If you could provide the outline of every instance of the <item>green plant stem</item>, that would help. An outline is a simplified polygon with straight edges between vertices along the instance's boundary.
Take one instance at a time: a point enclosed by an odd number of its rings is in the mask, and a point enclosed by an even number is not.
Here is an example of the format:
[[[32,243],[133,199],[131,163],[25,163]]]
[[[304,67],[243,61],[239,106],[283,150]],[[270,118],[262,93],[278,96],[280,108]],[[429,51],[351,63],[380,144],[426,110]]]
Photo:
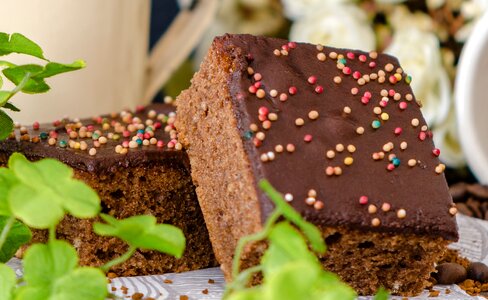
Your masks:
[[[122,263],[129,259],[135,252],[137,249],[137,248],[130,246],[127,252],[124,254],[108,262],[99,268],[104,272],[107,273],[110,269],[110,268],[114,266]]]
[[[10,216],[12,217],[9,217],[0,235],[0,249],[2,248],[12,227],[15,221],[15,217],[14,216]]]
[[[260,272],[264,269],[262,265],[258,265],[247,269],[238,274],[238,275],[235,279],[234,277],[232,282],[228,284],[224,292],[222,299],[226,299],[234,290],[240,290],[245,288],[253,274]]]
[[[14,95],[22,90],[25,86],[31,77],[32,74],[29,72],[27,72],[22,80],[15,88],[10,91],[10,95],[9,96],[6,100],[5,102],[0,103],[0,107],[3,107]]]
[[[263,230],[255,234],[243,237],[240,239],[237,245],[235,255],[233,259],[232,277],[235,278],[238,276],[240,269],[240,261],[244,248],[248,243],[263,240],[268,236],[271,229],[274,224],[278,219],[281,215],[281,211],[275,209],[269,217],[267,221]]]
[[[55,241],[56,239],[56,228],[57,227],[53,226],[49,228],[49,241]]]

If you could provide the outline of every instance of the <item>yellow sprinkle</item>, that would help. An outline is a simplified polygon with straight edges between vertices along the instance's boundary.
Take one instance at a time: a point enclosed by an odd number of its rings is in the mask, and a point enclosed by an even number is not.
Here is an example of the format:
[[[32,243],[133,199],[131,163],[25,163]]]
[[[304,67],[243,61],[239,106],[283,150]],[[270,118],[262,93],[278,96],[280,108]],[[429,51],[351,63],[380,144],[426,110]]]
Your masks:
[[[381,114],[381,119],[385,121],[389,120],[389,116],[388,113],[384,112]]]
[[[408,161],[408,166],[412,167],[416,166],[417,162],[415,159],[411,159],[409,160]]]
[[[373,218],[371,222],[372,226],[376,227],[380,225],[381,223],[381,221],[377,218]]]
[[[352,157],[346,157],[344,160],[344,164],[348,166],[353,164],[353,160],[354,161]]]
[[[354,153],[356,151],[356,147],[353,145],[351,144],[347,146],[347,150],[351,153]]]

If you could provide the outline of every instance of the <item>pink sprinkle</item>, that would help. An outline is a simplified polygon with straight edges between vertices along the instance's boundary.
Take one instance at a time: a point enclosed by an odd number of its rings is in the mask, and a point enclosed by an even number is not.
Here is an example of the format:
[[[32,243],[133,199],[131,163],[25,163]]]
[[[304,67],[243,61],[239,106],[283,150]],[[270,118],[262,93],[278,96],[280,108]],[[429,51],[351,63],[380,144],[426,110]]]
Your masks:
[[[390,89],[388,92],[388,95],[391,97],[393,97],[395,94],[396,93],[394,89]]]
[[[289,47],[286,43],[285,45],[282,45],[281,48],[286,51],[289,51]]]
[[[346,55],[348,59],[354,59],[355,58],[355,54],[351,52],[348,52]]]
[[[262,115],[267,116],[269,112],[269,109],[267,107],[263,106],[261,106],[258,110],[259,115]]]
[[[157,141],[157,147],[160,148],[164,147],[164,142],[162,140],[158,140],[160,141]]]
[[[257,92],[257,88],[253,85],[249,87],[248,90],[251,94],[255,94]]]
[[[363,205],[367,204],[368,202],[368,197],[366,196],[361,196],[359,199],[359,203]]]
[[[312,77],[311,75],[308,79],[308,82],[311,84],[315,84],[317,81],[317,77],[312,75]]]
[[[136,106],[136,112],[140,112],[144,111],[145,107],[146,106],[141,105],[137,105],[139,106]]]
[[[390,83],[395,84],[397,83],[397,78],[393,75],[392,74],[389,78]]]
[[[174,148],[175,144],[171,141],[167,143],[167,147],[170,148]]]
[[[361,99],[361,102],[366,105],[367,104],[369,103],[370,99],[367,97],[363,96]]]
[[[372,68],[376,67],[376,62],[373,61],[369,63],[369,67]]]
[[[259,73],[255,73],[254,76],[254,80],[259,81],[262,79],[262,75]]]
[[[334,175],[334,167],[330,166],[329,165],[326,169],[326,173],[329,177],[330,176]]]
[[[289,94],[291,95],[295,95],[297,92],[297,88],[295,86],[291,86],[289,89]]]
[[[304,141],[307,142],[311,142],[312,140],[312,135],[308,134],[307,133],[304,137]]]
[[[287,100],[288,98],[288,97],[285,93],[281,93],[283,94],[280,94],[280,99],[279,97],[280,101],[282,101],[283,102]]]
[[[395,135],[397,135],[397,136],[401,134],[403,130],[401,129],[403,128],[397,127],[394,131]]]
[[[393,171],[395,168],[395,166],[391,163],[390,162],[387,166],[387,170],[389,171]]]
[[[437,158],[440,154],[440,150],[438,148],[434,148],[432,152],[434,156],[435,155]]]
[[[38,123],[37,121],[33,123],[33,129],[35,130],[39,130],[40,126],[39,121]]]
[[[55,140],[58,136],[58,133],[55,131],[50,131],[49,135],[51,138],[55,138]]]
[[[361,78],[361,73],[359,71],[355,71],[354,73],[353,71],[353,77],[354,79],[358,79]]]
[[[265,115],[260,114],[259,113],[258,118],[261,122],[265,122],[263,121],[267,120],[267,116]]]
[[[379,103],[380,106],[382,107],[386,107],[388,102],[383,100],[382,99]]]
[[[419,133],[419,134],[418,138],[422,141],[424,141],[426,138],[426,133],[422,131]]]
[[[399,103],[399,107],[401,110],[405,110],[407,107],[407,103],[405,102],[401,102]]]
[[[161,128],[162,126],[161,122],[157,122],[154,124],[154,128],[157,129]]]
[[[124,130],[123,133],[123,137],[127,137],[125,138],[130,137],[130,131],[126,130]]]
[[[427,135],[429,138],[433,138],[433,134],[431,130],[429,130],[427,131]]]
[[[288,47],[292,49],[296,48],[297,45],[296,42],[288,42]]]
[[[129,141],[123,141],[122,145],[124,148],[128,148],[129,146]]]
[[[57,127],[57,126],[61,125],[61,122],[58,120],[57,120],[53,122],[53,126]]]
[[[261,82],[259,81],[254,83],[254,87],[258,88],[258,90],[261,86]]]
[[[324,90],[325,89],[321,86],[319,85],[315,87],[315,91],[317,94],[321,94]]]
[[[367,58],[365,55],[360,55],[359,57],[359,61],[364,62],[366,62]]]
[[[342,70],[344,74],[349,75],[350,75],[352,71],[351,71],[350,67],[344,67]]]
[[[364,96],[365,97],[366,97],[370,99],[371,99],[372,95],[371,92],[367,91],[363,94]]]
[[[151,137],[152,136],[148,133],[145,133],[143,136],[144,139],[150,139]]]
[[[144,134],[142,133],[137,133],[137,137],[141,138],[141,140],[144,136]]]

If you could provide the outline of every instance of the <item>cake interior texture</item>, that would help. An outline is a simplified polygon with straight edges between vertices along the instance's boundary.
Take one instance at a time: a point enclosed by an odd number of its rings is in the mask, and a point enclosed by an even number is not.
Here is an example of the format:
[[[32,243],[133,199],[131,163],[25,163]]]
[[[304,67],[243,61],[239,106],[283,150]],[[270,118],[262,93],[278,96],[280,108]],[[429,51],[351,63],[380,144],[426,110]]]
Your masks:
[[[16,152],[24,153],[29,160],[35,161],[47,157],[56,158],[70,165],[74,170],[75,177],[85,182],[97,192],[101,199],[102,212],[120,219],[136,215],[151,215],[157,218],[158,223],[172,224],[182,229],[187,241],[183,257],[179,259],[156,251],[139,250],[125,263],[113,267],[110,271],[120,276],[129,276],[180,272],[216,266],[215,260],[205,224],[196,196],[190,175],[187,156],[184,151],[163,149],[156,149],[155,145],[131,149],[127,154],[117,154],[114,149],[117,143],[110,141],[99,148],[100,157],[95,156],[91,157],[79,150],[62,148],[47,145],[47,141],[34,142],[27,140],[11,139],[0,144],[0,165],[5,165],[11,153]],[[128,248],[127,244],[116,238],[97,236],[92,229],[93,223],[101,219],[90,219],[82,220],[67,215],[57,228],[57,237],[73,244],[78,252],[81,265],[92,266],[99,266],[125,253]],[[48,234],[44,231],[34,230],[33,242],[45,242]],[[156,105],[144,111],[145,114],[152,109],[167,111],[169,107]],[[31,136],[37,135],[44,130],[48,132],[50,125],[37,131],[29,130]],[[65,133],[63,129],[58,129],[58,140],[62,139]],[[168,133],[159,133],[161,140]],[[92,121],[84,121],[86,125]]]
[[[274,144],[268,142],[268,138],[273,139],[272,129],[284,120],[294,125],[296,120],[288,114],[300,110],[299,105],[323,92],[319,89],[308,88],[312,75],[329,77],[330,82],[337,73],[343,88],[318,105],[325,111],[319,111],[325,120],[318,129],[330,133],[330,140],[325,139],[325,144],[333,148],[340,137],[343,144],[356,142],[360,135],[355,129],[359,124],[366,128],[364,134],[380,134],[358,119],[374,116],[371,112],[350,120],[341,110],[348,105],[356,112],[366,106],[350,95],[352,78],[336,68],[338,58],[330,59],[329,53],[347,54],[348,50],[301,44],[290,44],[282,40],[244,35],[228,35],[216,38],[200,69],[193,78],[191,87],[177,98],[178,115],[176,126],[179,132],[179,139],[187,149],[192,168],[192,175],[199,201],[209,232],[215,254],[228,281],[232,281],[231,272],[233,254],[238,240],[242,237],[259,231],[273,207],[256,185],[260,178],[268,178],[284,195],[293,184],[297,191],[310,189],[309,182],[320,182],[315,201],[306,204],[307,191],[289,203],[307,219],[320,227],[329,250],[320,259],[325,268],[336,273],[362,295],[372,295],[382,286],[397,295],[410,296],[419,294],[429,283],[430,273],[435,271],[435,263],[444,253],[448,244],[457,239],[457,230],[445,179],[433,169],[440,164],[437,158],[431,158],[433,145],[431,140],[419,146],[417,166],[410,173],[405,161],[402,167],[390,172],[384,167],[360,170],[361,174],[352,174],[345,165],[343,175],[327,176],[323,166],[320,177],[314,175],[313,165],[326,165],[326,149],[321,150],[322,154],[300,164],[291,158],[299,159],[299,150],[313,145],[315,140],[303,147],[305,131],[300,128],[299,140],[295,139],[295,128],[274,133],[274,137],[285,137],[296,146],[296,151],[277,151]],[[363,189],[376,193],[375,188],[386,193],[384,187],[398,185],[400,189],[406,189],[405,182],[417,184],[409,187],[411,197],[405,197],[405,190],[387,196],[401,198],[387,207],[370,199],[374,212],[368,211],[370,206],[358,202]],[[265,246],[248,247],[243,256],[243,266],[249,267],[257,263]],[[263,105],[277,115],[270,127],[262,129],[266,118],[257,120],[258,111]],[[408,118],[416,117],[425,124],[415,101],[410,101]],[[318,64],[327,60],[334,67],[317,70],[312,64],[312,59]],[[307,113],[312,109],[306,103],[301,111],[306,126],[315,122],[307,120]],[[383,66],[390,61],[398,67],[398,62],[389,57],[380,57],[377,62]],[[416,137],[408,139],[409,148],[415,148],[419,128],[411,131]],[[341,85],[323,82],[324,93]],[[403,84],[397,87],[404,96],[412,91]],[[368,53],[351,50],[352,56],[361,56],[368,57]],[[297,91],[310,90],[306,96],[298,97]],[[307,54],[310,60],[305,64],[299,57]],[[370,91],[380,94],[382,87],[375,86]],[[389,139],[396,137],[392,132],[382,132]],[[296,111],[286,110],[284,105],[294,105]],[[267,139],[257,139],[257,133],[264,133]],[[309,170],[311,174],[300,178],[293,173],[305,174]],[[357,142],[357,149],[371,147]],[[432,182],[425,181],[418,176],[432,177]],[[280,155],[289,158],[288,163],[281,161]],[[392,125],[383,120],[378,122],[387,127]],[[391,110],[390,118],[400,113]],[[372,152],[361,154],[370,159]],[[273,163],[283,169],[272,169]],[[364,87],[357,88],[362,96]],[[285,101],[278,100],[283,93]],[[258,95],[260,87],[265,93]],[[328,56],[322,60],[320,53]],[[388,82],[385,89],[392,89]]]

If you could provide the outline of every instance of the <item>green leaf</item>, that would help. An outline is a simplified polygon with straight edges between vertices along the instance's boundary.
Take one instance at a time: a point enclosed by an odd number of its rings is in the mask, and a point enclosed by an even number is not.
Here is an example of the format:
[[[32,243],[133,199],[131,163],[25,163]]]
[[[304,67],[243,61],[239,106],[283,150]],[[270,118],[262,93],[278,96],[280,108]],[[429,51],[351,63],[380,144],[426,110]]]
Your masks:
[[[51,287],[56,280],[70,273],[77,267],[78,259],[75,249],[68,242],[56,240],[55,241],[51,241],[46,244],[33,244],[26,252],[23,260],[24,272],[24,278],[28,285],[35,286]]]
[[[16,284],[16,277],[14,271],[8,266],[4,264],[0,264],[0,299],[5,300],[9,300],[13,299],[12,294],[14,288]]]
[[[19,183],[11,190],[8,197],[8,201],[14,215],[18,218],[22,220],[31,227],[41,229],[49,228],[56,225],[64,216],[65,211],[78,218],[89,218],[94,217],[100,212],[100,199],[96,193],[88,186],[84,183],[73,178],[73,170],[57,160],[51,159],[44,159],[34,163],[30,162],[21,154],[15,153],[9,158],[9,167],[18,179]],[[48,207],[51,209],[44,209]]]
[[[17,65],[7,61],[1,60],[0,61],[0,67],[16,67]]]
[[[102,300],[106,299],[107,293],[107,289],[106,278],[103,272],[95,268],[86,267],[82,268],[79,268],[61,278],[55,282],[50,300]]]
[[[86,63],[82,60],[78,60],[70,64],[64,64],[53,62],[51,62],[47,64],[42,72],[38,74],[33,77],[34,79],[38,78],[42,78],[42,79],[51,77],[59,74],[73,71],[81,69],[85,67]]]
[[[264,268],[264,275],[268,276],[280,270],[282,266],[288,263],[298,261],[304,261],[309,263],[318,265],[319,263],[315,255],[309,251],[306,241],[302,235],[293,227],[287,222],[282,222],[273,227],[268,238],[269,242],[269,246],[262,258],[261,263]]]
[[[380,287],[380,288],[377,292],[374,298],[374,300],[388,300],[389,296],[389,292],[385,289],[382,287]]]
[[[181,229],[171,225],[163,224],[156,224],[156,218],[153,216],[136,216],[121,220],[118,220],[106,214],[101,214],[102,219],[108,224],[94,223],[94,231],[98,234],[104,236],[114,236],[123,240],[133,247],[151,250],[157,250],[174,256],[180,258],[184,252],[185,246],[185,238]]]
[[[8,91],[0,91],[0,107],[3,107],[7,102],[10,98],[12,94]]]
[[[11,259],[15,254],[18,249],[23,245],[30,241],[32,235],[30,229],[22,223],[16,220],[10,231],[4,244],[0,249],[0,262],[4,263]],[[5,226],[5,225],[9,217],[0,217],[0,233]]]
[[[278,210],[281,212],[284,217],[300,228],[300,229],[308,239],[310,243],[313,250],[319,253],[325,253],[326,249],[325,243],[320,231],[317,227],[310,223],[304,220],[298,212],[293,209],[288,203],[286,203],[280,193],[275,190],[267,180],[261,180],[259,183],[260,188],[264,191],[273,202]]]
[[[23,35],[18,33],[14,33],[10,35],[6,33],[0,32],[0,56],[1,56],[13,53],[17,53],[30,55],[41,59],[46,60],[43,54],[43,50],[34,42]]]
[[[3,107],[4,109],[8,109],[15,112],[19,112],[21,110],[18,108],[10,102],[7,102]]]
[[[6,139],[14,129],[14,125],[13,121],[4,111],[0,110],[0,141]]]
[[[18,85],[28,76],[29,78],[25,84],[21,89],[22,92],[27,93],[33,94],[38,93],[43,93],[49,91],[50,87],[47,84],[42,77],[34,77],[40,74],[44,71],[44,67],[39,65],[31,64],[27,65],[22,65],[15,67],[11,68],[7,68],[2,71],[6,78],[16,85]]]
[[[281,267],[279,271],[266,277],[266,287],[263,299],[275,300],[286,299],[292,300],[311,299],[312,289],[319,275],[320,269],[316,265],[301,261],[288,263]],[[342,298],[334,298],[337,299],[344,299]]]
[[[47,299],[51,300],[72,299],[88,300],[95,299],[104,299],[107,295],[106,280],[105,276],[100,270],[93,268],[77,268],[78,258],[75,249],[68,242],[55,240],[51,241],[47,244],[36,244],[30,247],[25,254],[24,263],[24,277],[26,285],[22,287],[17,299],[32,299],[36,300]]]
[[[10,207],[8,203],[8,194],[13,186],[19,182],[12,171],[6,168],[0,168],[0,216],[11,216],[12,214]]]
[[[233,293],[228,297],[224,298],[226,300],[260,300],[264,299],[263,296],[263,292],[264,294],[263,288],[260,286],[252,288],[237,291]]]

